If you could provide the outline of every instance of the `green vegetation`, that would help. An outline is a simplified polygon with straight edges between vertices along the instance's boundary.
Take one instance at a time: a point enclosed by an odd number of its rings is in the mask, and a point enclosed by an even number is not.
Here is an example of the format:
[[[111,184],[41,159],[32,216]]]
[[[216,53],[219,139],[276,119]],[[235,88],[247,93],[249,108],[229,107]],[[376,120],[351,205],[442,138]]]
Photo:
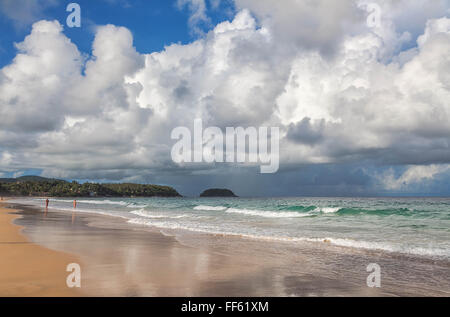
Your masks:
[[[200,197],[237,197],[231,190],[225,189],[208,189],[201,194]]]
[[[62,197],[153,197],[180,197],[179,193],[174,189],[168,186],[150,185],[132,184],[128,183],[124,184],[106,184],[88,183],[80,184],[74,181],[70,183],[66,181],[39,177],[23,177],[15,179],[0,179],[0,194],[6,196],[39,196]]]

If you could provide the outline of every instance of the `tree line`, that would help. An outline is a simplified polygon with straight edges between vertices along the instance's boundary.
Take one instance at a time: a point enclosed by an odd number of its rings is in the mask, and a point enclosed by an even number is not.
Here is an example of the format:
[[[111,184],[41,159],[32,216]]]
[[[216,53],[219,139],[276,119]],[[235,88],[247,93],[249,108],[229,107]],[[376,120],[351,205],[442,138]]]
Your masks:
[[[10,179],[0,179],[0,194],[7,196],[38,196],[61,197],[179,197],[180,195],[174,188],[167,186],[136,184],[130,183],[112,184],[86,183],[81,184],[75,181],[71,182],[60,180],[47,179],[31,180],[24,180],[17,179],[13,181]]]

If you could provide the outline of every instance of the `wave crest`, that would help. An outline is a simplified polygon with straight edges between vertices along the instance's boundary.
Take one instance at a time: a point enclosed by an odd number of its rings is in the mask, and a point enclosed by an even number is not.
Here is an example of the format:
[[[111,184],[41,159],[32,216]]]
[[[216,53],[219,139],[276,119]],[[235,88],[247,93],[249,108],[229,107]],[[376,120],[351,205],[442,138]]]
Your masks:
[[[212,206],[200,205],[193,208],[194,210],[203,211],[223,211],[227,209],[227,207],[221,206]]]
[[[164,214],[155,214],[150,212],[143,209],[138,209],[140,210],[134,210],[129,212],[140,217],[147,218],[161,219],[164,218],[176,219],[183,218],[187,217],[187,215],[178,215],[176,216]]]
[[[280,212],[268,211],[254,210],[242,209],[230,208],[225,211],[228,213],[241,214],[249,216],[255,216],[269,218],[296,218],[312,216],[310,214],[304,213],[303,214],[298,212]]]
[[[314,212],[318,212],[326,214],[335,213],[339,212],[342,208],[340,207],[317,207],[317,208],[312,211]]]

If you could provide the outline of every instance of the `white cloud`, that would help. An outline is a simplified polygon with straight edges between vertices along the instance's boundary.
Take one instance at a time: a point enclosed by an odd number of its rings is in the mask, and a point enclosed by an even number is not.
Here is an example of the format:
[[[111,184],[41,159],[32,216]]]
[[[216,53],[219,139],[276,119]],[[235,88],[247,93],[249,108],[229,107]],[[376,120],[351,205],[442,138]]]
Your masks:
[[[292,149],[298,153],[304,153],[305,157],[321,157],[323,162],[332,162],[341,159],[369,158],[387,160],[383,163],[426,163],[439,162],[449,157],[448,144],[450,112],[448,101],[450,97],[448,73],[450,66],[447,52],[450,50],[450,33],[434,32],[427,28],[426,33],[431,37],[419,47],[405,64],[394,62],[386,64],[379,60],[377,53],[384,50],[386,43],[375,34],[371,33],[346,38],[334,59],[329,60],[317,53],[301,53],[294,61],[288,83],[277,101],[281,122],[286,125],[299,123],[306,118],[327,122],[323,130],[324,142],[311,150],[309,146],[305,149]],[[296,158],[303,155],[297,153]]]
[[[391,190],[397,190],[407,188],[413,185],[427,181],[432,181],[435,177],[444,173],[450,169],[450,165],[430,165],[428,166],[412,166],[407,169],[400,177],[395,177],[392,171],[390,171],[379,177],[382,183],[386,189]]]
[[[16,130],[38,131],[55,130],[63,123],[64,115],[68,110],[63,105],[66,93],[74,82],[80,75],[80,70],[82,63],[82,58],[76,46],[61,33],[63,27],[57,22],[41,21],[34,24],[31,34],[22,42],[16,45],[19,51],[12,63],[1,70],[0,101],[0,114],[2,125],[2,130]]]
[[[180,10],[187,6],[190,13],[189,21],[189,25],[191,29],[194,34],[199,35],[203,34],[201,26],[203,24],[209,25],[211,21],[207,14],[207,9],[205,0],[177,0],[177,5]]]
[[[427,22],[427,26],[424,34],[419,37],[417,41],[420,46],[421,46],[425,45],[428,40],[433,36],[439,34],[448,34],[450,31],[450,19],[445,18],[441,18],[441,19],[430,20]]]
[[[2,153],[0,161],[2,165],[10,165],[13,161],[13,155],[10,153],[6,151]]]
[[[151,54],[140,54],[133,46],[132,34],[126,28],[107,25],[97,29],[91,58],[86,59],[64,34],[58,22],[41,21],[35,24],[31,33],[18,47],[19,51],[13,62],[0,71],[0,153],[11,153],[10,161],[22,168],[44,168],[46,175],[82,178],[106,178],[123,179],[139,174],[189,172],[178,169],[170,159],[170,133],[175,126],[192,126],[194,118],[201,117],[206,126],[280,126],[286,137],[281,144],[281,167],[319,163],[366,162],[379,164],[436,165],[450,163],[449,135],[450,131],[450,62],[448,54],[450,47],[449,18],[436,17],[437,11],[423,12],[428,18],[420,17],[416,6],[411,7],[417,21],[425,21],[420,36],[400,23],[410,8],[405,2],[400,11],[392,1],[381,2],[387,13],[380,28],[371,29],[364,25],[367,13],[350,0],[337,3],[288,1],[275,7],[272,1],[236,0],[239,11],[232,21],[223,22],[197,40],[187,45],[174,44]],[[204,2],[200,1],[192,8],[197,21],[206,21]],[[419,45],[407,51],[401,51],[402,44],[418,41]],[[414,182],[428,178],[407,176],[402,181]],[[0,169],[9,169],[11,164],[1,160]],[[398,181],[391,180],[391,189]]]
[[[248,8],[255,16],[261,25],[271,30],[275,39],[283,49],[289,51],[302,49],[303,50],[317,50],[326,55],[332,54],[334,50],[339,44],[342,38],[347,32],[351,32],[355,26],[360,25],[363,19],[362,12],[356,6],[354,0],[330,1],[325,0],[309,1],[285,0],[281,6],[280,3],[269,0],[235,0],[237,8],[241,9]]]

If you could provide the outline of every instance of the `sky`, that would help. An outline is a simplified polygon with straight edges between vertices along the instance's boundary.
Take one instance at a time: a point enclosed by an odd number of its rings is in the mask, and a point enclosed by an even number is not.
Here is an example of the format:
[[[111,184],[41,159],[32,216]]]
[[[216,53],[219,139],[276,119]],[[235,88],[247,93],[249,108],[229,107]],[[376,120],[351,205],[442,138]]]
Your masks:
[[[81,28],[70,28],[66,23],[68,1],[46,0],[0,0],[0,177],[14,177],[28,174],[82,181],[155,183],[174,186],[182,195],[195,196],[208,187],[230,188],[241,196],[450,196],[450,0],[344,0],[340,1],[274,0],[89,0],[77,1],[81,9]],[[260,174],[259,165],[226,163],[177,164],[171,158],[171,131],[177,127],[191,127],[197,117],[208,127],[280,127],[280,168],[276,174]]]

